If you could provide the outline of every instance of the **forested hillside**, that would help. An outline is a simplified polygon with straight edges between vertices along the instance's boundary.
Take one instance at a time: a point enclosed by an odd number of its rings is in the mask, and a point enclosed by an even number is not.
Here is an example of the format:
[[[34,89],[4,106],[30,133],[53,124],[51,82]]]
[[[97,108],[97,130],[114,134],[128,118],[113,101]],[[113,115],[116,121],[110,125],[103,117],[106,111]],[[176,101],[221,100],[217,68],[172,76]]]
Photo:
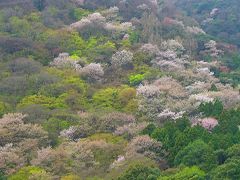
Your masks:
[[[188,15],[195,18],[201,25],[204,29],[205,31],[214,36],[227,42],[229,42],[235,44],[239,46],[240,34],[239,35],[240,23],[240,19],[239,21],[240,16],[239,11],[240,1],[236,0],[230,0],[226,1],[220,0],[210,0],[212,1],[206,0],[180,0],[182,1],[178,1],[176,6],[185,10],[187,14]]]
[[[0,0],[0,180],[151,180],[218,180],[222,179],[235,180],[240,179],[240,86],[239,17],[237,0],[221,1],[195,0],[43,0]]]

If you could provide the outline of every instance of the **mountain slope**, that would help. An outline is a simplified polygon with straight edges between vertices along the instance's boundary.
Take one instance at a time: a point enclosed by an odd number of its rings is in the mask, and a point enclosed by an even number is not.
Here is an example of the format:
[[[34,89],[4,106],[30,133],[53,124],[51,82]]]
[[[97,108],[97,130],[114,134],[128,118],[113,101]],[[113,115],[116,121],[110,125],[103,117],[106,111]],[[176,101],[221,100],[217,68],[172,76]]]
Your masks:
[[[7,3],[0,0],[0,179],[18,180],[39,179],[77,179],[157,180],[166,179],[239,179],[240,109],[239,77],[240,73],[240,56],[238,47],[234,41],[237,36],[237,24],[231,24],[233,19],[226,17],[225,25],[218,22],[225,12],[232,11],[233,15],[237,12],[234,7],[238,1],[231,1],[228,7],[224,1],[195,1],[115,0],[35,0],[27,2],[18,0]],[[222,31],[235,38],[223,38]],[[202,23],[210,16],[213,18],[206,24]],[[227,29],[227,22],[232,29]]]
[[[206,0],[202,1],[196,1],[186,0],[188,1],[182,0],[184,1],[177,1],[176,6],[186,11],[187,15],[188,15],[196,19],[202,26],[204,30],[210,34],[226,41],[234,44],[239,45],[239,37],[240,39],[239,33],[240,23],[239,12],[238,7],[240,6],[240,2],[236,0],[224,1],[210,1]]]

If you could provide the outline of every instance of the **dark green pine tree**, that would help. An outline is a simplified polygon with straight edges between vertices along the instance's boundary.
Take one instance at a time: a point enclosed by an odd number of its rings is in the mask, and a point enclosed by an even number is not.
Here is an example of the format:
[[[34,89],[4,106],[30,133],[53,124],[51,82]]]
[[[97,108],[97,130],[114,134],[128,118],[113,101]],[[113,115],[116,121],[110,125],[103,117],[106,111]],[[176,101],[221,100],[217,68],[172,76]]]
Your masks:
[[[222,113],[223,109],[223,105],[221,101],[217,100],[216,100],[213,102],[204,103],[200,104],[199,109],[199,111],[203,113],[206,117],[210,117],[211,116],[216,117],[220,115]]]

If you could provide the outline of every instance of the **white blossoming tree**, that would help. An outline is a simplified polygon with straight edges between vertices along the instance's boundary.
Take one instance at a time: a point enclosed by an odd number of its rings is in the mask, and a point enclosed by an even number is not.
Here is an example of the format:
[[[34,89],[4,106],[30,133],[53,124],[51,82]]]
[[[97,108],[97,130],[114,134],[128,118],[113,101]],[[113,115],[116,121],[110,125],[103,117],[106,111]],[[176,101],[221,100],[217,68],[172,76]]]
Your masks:
[[[25,124],[23,120],[26,116],[26,115],[19,113],[11,113],[9,114],[5,114],[0,120],[0,135],[1,139],[0,144],[0,169],[4,169],[7,173],[11,174],[23,166],[27,164],[32,154],[36,152],[38,148],[43,146],[48,143],[47,138],[47,134],[40,125]]]
[[[147,44],[142,45],[142,48],[141,46],[140,51],[146,53],[150,55],[156,56],[159,52],[159,49],[157,45],[154,45],[149,43]]]
[[[92,63],[86,66],[81,69],[80,74],[88,78],[90,82],[91,81],[97,81],[101,80],[104,74],[104,71],[101,65],[101,64]]]
[[[206,47],[205,53],[209,54],[211,57],[216,58],[217,58],[224,54],[225,53],[221,50],[217,49],[217,45],[216,41],[212,40],[208,41],[210,42],[205,43],[205,49]]]
[[[132,63],[133,55],[133,53],[129,51],[125,50],[121,50],[123,51],[119,51],[115,53],[112,57],[112,61],[111,62],[114,67],[121,67],[123,68]]]
[[[150,84],[143,85],[138,87],[137,92],[138,99],[139,105],[139,112],[142,113],[148,117],[160,123],[164,122],[167,118],[172,119],[176,119],[181,118],[184,112],[179,111],[183,111],[187,108],[186,104],[188,99],[188,94],[185,88],[178,82],[172,78],[168,77],[163,77]]]
[[[69,27],[70,30],[78,30],[81,34],[85,35],[86,34],[94,34],[104,32],[118,33],[123,32],[127,32],[130,30],[134,29],[134,28],[131,22],[129,22],[115,23],[107,19],[110,19],[107,16],[112,14],[112,16],[119,11],[117,7],[112,7],[114,8],[111,8],[107,11],[103,12],[103,15],[104,13],[106,17],[105,17],[100,13],[95,13],[91,14],[86,17],[83,18],[79,21],[71,24]]]
[[[185,54],[184,53],[185,49],[182,44],[175,40],[167,40],[162,43],[162,47],[160,52],[158,53],[156,58],[152,61],[153,65],[159,67],[161,70],[171,72],[179,72],[185,70],[185,68],[188,64],[189,66],[189,57]]]
[[[82,69],[81,65],[79,64],[79,60],[76,60],[70,57],[68,53],[60,53],[58,57],[54,58],[55,59],[51,62],[50,63],[51,66],[62,69],[67,68],[72,69],[78,72]]]

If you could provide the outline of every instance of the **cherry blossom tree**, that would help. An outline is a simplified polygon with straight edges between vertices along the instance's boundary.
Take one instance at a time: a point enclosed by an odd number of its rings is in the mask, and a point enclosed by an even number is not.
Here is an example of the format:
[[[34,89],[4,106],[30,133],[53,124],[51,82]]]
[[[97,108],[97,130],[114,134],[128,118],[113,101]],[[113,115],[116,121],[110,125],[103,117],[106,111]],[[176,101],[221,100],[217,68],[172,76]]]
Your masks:
[[[122,126],[117,127],[114,133],[116,135],[121,136],[123,135],[129,139],[131,139],[141,132],[144,128],[146,128],[148,124],[145,122],[141,123],[134,123],[126,124]]]
[[[167,40],[162,43],[161,51],[158,53],[156,58],[152,61],[153,65],[159,67],[161,70],[169,72],[177,72],[184,71],[186,66],[187,66],[190,64],[188,55],[184,54],[185,49],[182,44],[175,40]]]
[[[103,78],[104,72],[104,71],[101,65],[101,64],[92,63],[86,66],[81,69],[80,74],[89,78],[90,80],[97,81],[101,80],[102,76]]]
[[[157,45],[154,45],[149,43],[147,44],[142,45],[142,48],[141,46],[140,51],[148,54],[156,56],[159,52],[159,49]]]
[[[201,126],[209,131],[210,131],[218,125],[218,120],[214,118],[209,117],[207,118],[199,119],[191,125],[194,126],[199,125]]]
[[[79,60],[72,59],[69,55],[68,53],[60,53],[58,57],[53,60],[50,64],[51,66],[56,67],[61,69],[65,68],[69,68],[74,70],[78,72],[79,71],[82,69],[81,65],[79,64]]]
[[[171,39],[170,40],[164,41],[162,44],[162,49],[166,51],[169,50],[174,52],[178,55],[181,55],[185,49],[182,44],[175,40]]]
[[[37,125],[29,124],[25,124],[23,120],[26,116],[20,113],[13,113],[15,114],[9,113],[11,114],[5,114],[0,120],[0,134],[1,138],[0,145],[0,169],[5,169],[7,174],[13,173],[14,172],[23,166],[27,164],[30,159],[33,158],[33,154],[37,151],[38,148],[43,146],[48,143],[47,138],[47,133],[43,130],[41,126]]]
[[[149,158],[155,160],[159,162],[163,160],[165,156],[165,151],[163,150],[161,142],[159,142],[151,138],[147,135],[141,135],[143,136],[138,136],[132,139],[128,145],[127,147],[126,154],[126,158],[130,158],[132,156],[136,156],[136,154],[140,154]]]
[[[106,18],[104,17],[99,13],[94,13],[92,14],[91,14],[77,22],[74,23],[70,25],[70,29],[71,28],[75,29],[80,30],[87,27],[93,26],[98,27],[96,26],[102,27],[104,26],[106,22]]]
[[[224,54],[225,53],[221,50],[217,49],[217,45],[216,41],[212,40],[208,41],[210,42],[205,43],[205,49],[206,47],[205,53],[209,54],[210,56],[214,58],[218,58],[220,56]]]
[[[111,62],[114,67],[122,67],[131,63],[132,63],[133,55],[133,53],[129,51],[125,50],[121,50],[123,51],[119,51],[115,53],[112,57],[112,61]]]
[[[206,34],[206,32],[202,29],[198,27],[194,26],[193,27],[187,26],[186,29],[187,32],[195,35],[202,34]]]
[[[171,113],[176,112],[174,115],[177,117],[181,115],[180,111],[184,110],[186,108],[186,104],[188,99],[188,94],[186,90],[179,82],[174,79],[170,77],[163,77],[150,84],[142,85],[138,87],[137,92],[139,106],[138,107],[140,112],[150,118],[160,122],[164,116],[161,116],[166,113],[166,109],[170,109],[168,110],[173,112]]]
[[[86,17],[82,18],[81,20],[70,25],[69,28],[70,30],[75,29],[81,32],[82,31],[86,30],[92,31],[97,30],[100,32],[104,30],[110,32],[116,33],[117,32],[126,32],[129,30],[135,29],[134,28],[131,22],[114,23],[106,18],[112,14],[111,16],[115,16],[113,15],[118,12],[118,8],[116,7],[112,7],[114,8],[111,8],[107,11],[103,12],[103,15],[104,13],[106,17],[105,17],[100,13],[95,13],[91,14]]]
[[[10,174],[14,173],[14,172],[25,164],[25,161],[22,155],[21,154],[21,150],[20,152],[19,148],[13,147],[13,145],[14,144],[10,143],[3,146],[0,146],[0,169],[4,169],[6,174]],[[15,166],[13,167],[11,167],[11,164]]]
[[[183,116],[185,112],[183,111],[177,112],[173,112],[168,109],[166,109],[162,111],[158,116],[158,117],[160,120],[161,121],[170,120],[168,119],[176,120],[183,117]]]

